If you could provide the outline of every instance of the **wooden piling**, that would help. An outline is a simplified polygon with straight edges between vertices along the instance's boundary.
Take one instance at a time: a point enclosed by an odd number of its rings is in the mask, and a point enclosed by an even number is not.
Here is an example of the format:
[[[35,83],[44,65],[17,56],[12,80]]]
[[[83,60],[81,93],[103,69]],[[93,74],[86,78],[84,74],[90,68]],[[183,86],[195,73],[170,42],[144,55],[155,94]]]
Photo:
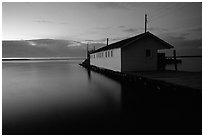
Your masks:
[[[177,71],[177,67],[176,56],[176,50],[173,50],[174,58],[175,70],[176,71]]]

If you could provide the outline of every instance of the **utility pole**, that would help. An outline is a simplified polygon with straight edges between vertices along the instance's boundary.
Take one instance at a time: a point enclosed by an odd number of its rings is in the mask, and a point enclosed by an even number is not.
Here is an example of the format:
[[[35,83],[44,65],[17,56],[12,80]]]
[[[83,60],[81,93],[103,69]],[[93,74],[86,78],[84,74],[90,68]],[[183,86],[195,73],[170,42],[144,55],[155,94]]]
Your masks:
[[[108,42],[109,40],[107,37],[107,42],[106,46],[108,46]]]
[[[145,34],[147,30],[147,14],[145,14]]]

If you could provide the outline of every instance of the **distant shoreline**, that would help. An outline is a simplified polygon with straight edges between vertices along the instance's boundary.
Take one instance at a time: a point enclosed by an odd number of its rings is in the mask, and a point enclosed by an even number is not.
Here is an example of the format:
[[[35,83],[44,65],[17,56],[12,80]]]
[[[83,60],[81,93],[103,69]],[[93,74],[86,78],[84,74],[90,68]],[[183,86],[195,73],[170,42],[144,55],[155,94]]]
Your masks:
[[[30,59],[2,59],[2,61],[12,61],[25,60],[32,60]]]
[[[3,58],[2,61],[23,61],[36,60],[83,60],[86,58]]]

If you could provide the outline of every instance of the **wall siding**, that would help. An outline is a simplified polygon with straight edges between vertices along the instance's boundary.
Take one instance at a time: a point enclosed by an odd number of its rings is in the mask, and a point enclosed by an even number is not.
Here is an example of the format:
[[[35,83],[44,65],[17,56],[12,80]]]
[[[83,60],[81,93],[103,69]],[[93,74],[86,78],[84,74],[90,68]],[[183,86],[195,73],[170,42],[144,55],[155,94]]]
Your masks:
[[[117,49],[112,49],[113,53],[113,57],[105,57],[105,52],[103,52],[103,57],[99,58],[91,58],[90,60],[90,64],[98,67],[109,69],[116,71],[122,72],[121,71],[121,49],[119,48]],[[93,55],[92,53],[91,55]]]
[[[139,40],[136,42],[123,48],[122,49],[122,65],[121,63],[122,67],[121,68],[122,72],[135,71],[148,71],[157,70],[157,50],[163,47],[160,42],[150,37],[142,40]],[[146,49],[150,49],[151,51],[151,57],[146,57]]]

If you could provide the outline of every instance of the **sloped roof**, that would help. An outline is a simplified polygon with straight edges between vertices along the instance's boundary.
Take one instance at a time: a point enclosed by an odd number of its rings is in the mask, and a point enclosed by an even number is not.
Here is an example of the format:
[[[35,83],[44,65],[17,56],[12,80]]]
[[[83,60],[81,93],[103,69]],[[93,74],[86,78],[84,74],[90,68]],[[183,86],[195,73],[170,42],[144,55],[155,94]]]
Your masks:
[[[166,42],[156,36],[149,32],[145,32],[147,33],[144,33],[137,35],[133,37],[122,40],[115,43],[113,43],[107,46],[105,46],[96,50],[92,52],[91,51],[91,55],[93,53],[95,53],[107,50],[118,48],[122,48],[142,38],[145,36],[147,36],[147,35],[152,37],[158,40],[162,43],[163,43],[164,47],[165,48],[167,49],[174,48],[173,46]]]

